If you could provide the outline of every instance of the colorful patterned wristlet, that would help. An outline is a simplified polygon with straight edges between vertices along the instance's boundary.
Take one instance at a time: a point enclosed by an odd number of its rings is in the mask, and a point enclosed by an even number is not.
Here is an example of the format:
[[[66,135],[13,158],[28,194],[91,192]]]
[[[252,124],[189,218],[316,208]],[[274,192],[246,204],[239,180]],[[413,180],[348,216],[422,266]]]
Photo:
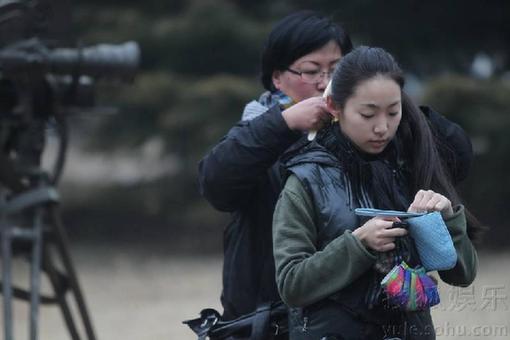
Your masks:
[[[427,275],[424,267],[411,268],[404,262],[394,267],[383,279],[381,283],[390,304],[402,310],[409,311],[414,311],[423,310],[438,304],[440,301],[436,283]]]

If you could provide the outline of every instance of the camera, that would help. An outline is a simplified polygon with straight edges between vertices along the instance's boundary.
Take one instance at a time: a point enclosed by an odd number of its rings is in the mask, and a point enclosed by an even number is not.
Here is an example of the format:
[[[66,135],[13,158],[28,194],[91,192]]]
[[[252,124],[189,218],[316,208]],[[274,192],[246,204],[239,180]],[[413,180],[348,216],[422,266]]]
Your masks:
[[[81,48],[49,48],[39,39],[33,38],[14,43],[0,49],[0,144],[3,161],[18,162],[17,166],[24,168],[38,166],[44,146],[44,136],[45,124],[50,119],[55,119],[61,129],[65,128],[63,112],[72,107],[77,108],[94,107],[94,85],[96,80],[101,79],[120,81],[132,81],[139,63],[140,53],[137,43],[129,42],[117,45],[107,44]],[[9,183],[4,183],[6,178],[0,173],[0,182],[10,187],[20,188],[19,183],[12,183],[12,175]],[[56,164],[61,164],[54,171],[54,181],[56,181],[63,165],[63,160],[57,160]],[[60,138],[66,138],[67,133],[60,129]],[[64,156],[65,151],[60,151],[58,155]]]

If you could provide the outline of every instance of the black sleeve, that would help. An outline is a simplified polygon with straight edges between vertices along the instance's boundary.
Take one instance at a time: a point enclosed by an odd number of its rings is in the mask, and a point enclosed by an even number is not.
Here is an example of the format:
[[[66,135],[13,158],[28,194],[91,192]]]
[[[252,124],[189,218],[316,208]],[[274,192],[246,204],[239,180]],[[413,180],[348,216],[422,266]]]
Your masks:
[[[201,194],[217,209],[223,211],[233,211],[240,207],[249,196],[252,189],[260,176],[266,175],[267,171],[276,161],[281,154],[301,136],[300,132],[295,132],[289,129],[281,114],[279,107],[275,106],[253,120],[240,122],[230,130],[227,135],[199,162],[199,184]]]
[[[450,173],[453,183],[457,184],[467,177],[473,161],[473,151],[470,139],[466,132],[457,124],[450,121],[429,107],[425,106],[419,107],[427,117],[437,140],[440,156],[445,163]]]

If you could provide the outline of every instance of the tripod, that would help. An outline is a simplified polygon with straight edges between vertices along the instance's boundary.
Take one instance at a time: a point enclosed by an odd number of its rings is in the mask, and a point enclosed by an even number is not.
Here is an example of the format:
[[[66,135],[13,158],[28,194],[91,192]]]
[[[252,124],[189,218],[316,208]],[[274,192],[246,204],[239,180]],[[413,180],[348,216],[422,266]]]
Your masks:
[[[1,240],[2,282],[4,324],[4,340],[13,340],[13,323],[12,304],[13,298],[23,299],[30,302],[29,340],[38,340],[38,320],[40,304],[58,304],[72,340],[81,340],[68,299],[67,293],[73,297],[86,335],[85,339],[92,340],[96,339],[76,273],[71,260],[67,238],[58,208],[59,194],[51,184],[46,172],[38,170],[30,175],[33,189],[9,196],[7,191],[0,186],[0,232]],[[26,291],[12,286],[12,258],[14,252],[20,252],[29,256],[30,262],[30,289]],[[46,274],[54,292],[54,296],[41,296],[40,291],[40,281],[42,272]],[[57,267],[59,260],[63,269]]]

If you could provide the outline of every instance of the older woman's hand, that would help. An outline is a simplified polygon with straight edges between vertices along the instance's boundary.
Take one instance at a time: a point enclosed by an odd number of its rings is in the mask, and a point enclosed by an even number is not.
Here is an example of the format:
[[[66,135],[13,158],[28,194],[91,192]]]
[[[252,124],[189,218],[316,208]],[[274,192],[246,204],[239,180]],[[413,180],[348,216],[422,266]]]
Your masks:
[[[330,121],[332,117],[327,108],[325,99],[321,97],[311,97],[295,104],[282,112],[282,115],[288,126],[292,130],[297,130],[305,132],[311,130],[319,130],[325,123]]]
[[[431,190],[419,190],[415,196],[414,200],[411,204],[408,209],[409,212],[428,212],[437,211],[441,213],[443,219],[447,219],[453,215],[453,210],[452,205],[450,200],[444,196]]]

